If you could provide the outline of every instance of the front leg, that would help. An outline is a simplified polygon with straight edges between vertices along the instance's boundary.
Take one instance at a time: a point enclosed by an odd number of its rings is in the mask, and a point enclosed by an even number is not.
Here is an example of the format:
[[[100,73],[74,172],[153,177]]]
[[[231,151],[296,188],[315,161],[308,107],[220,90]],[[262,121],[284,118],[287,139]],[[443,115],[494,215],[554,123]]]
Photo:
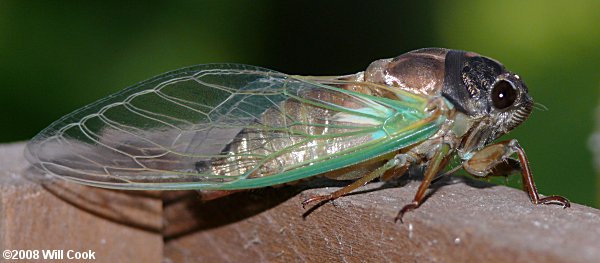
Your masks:
[[[528,193],[533,204],[555,204],[562,205],[563,208],[570,207],[570,203],[566,198],[559,196],[551,196],[540,198],[534,182],[527,158],[524,151],[517,141],[513,139],[490,145],[477,152],[469,159],[463,162],[463,166],[466,171],[471,174],[479,177],[483,177],[491,175],[500,175],[507,176],[506,172],[510,170],[507,166],[511,165],[516,168],[518,163],[513,159],[509,157],[516,153],[518,156],[521,171],[524,190]]]

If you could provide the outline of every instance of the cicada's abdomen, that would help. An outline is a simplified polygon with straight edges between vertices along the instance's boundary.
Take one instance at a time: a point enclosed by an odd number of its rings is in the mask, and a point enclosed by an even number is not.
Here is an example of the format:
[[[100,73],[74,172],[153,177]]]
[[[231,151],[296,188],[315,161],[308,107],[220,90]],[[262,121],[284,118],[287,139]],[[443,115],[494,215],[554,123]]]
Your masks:
[[[237,176],[249,173],[251,178],[279,174],[292,167],[300,167],[310,165],[312,161],[330,158],[334,154],[348,149],[356,145],[363,144],[374,139],[382,119],[388,118],[391,113],[384,110],[380,112],[366,112],[370,105],[359,103],[342,93],[312,90],[305,92],[271,107],[261,114],[260,118],[239,133],[222,152],[225,157],[217,158],[196,166],[200,169],[205,169],[216,175],[227,176]],[[343,112],[364,111],[369,114],[379,115],[379,118],[371,117],[358,118]],[[333,109],[328,109],[332,105],[338,105]],[[354,136],[344,136],[355,132]]]

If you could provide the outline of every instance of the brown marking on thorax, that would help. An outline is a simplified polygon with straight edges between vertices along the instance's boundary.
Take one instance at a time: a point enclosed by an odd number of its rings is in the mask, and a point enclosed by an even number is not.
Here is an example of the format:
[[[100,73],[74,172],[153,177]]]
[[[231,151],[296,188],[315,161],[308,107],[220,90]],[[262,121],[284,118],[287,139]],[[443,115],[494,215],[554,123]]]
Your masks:
[[[364,71],[364,81],[385,85],[391,87],[396,87],[411,93],[432,96],[439,95],[444,84],[445,64],[445,56],[447,51],[443,49],[427,49],[414,52],[410,52],[391,59],[381,59],[374,62]]]

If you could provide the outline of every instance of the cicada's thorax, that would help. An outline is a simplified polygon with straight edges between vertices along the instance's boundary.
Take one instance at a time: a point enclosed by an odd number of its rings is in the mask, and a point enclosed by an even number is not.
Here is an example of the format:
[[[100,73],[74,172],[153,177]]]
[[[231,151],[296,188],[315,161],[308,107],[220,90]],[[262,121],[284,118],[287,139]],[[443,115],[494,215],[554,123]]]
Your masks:
[[[364,72],[364,81],[381,84],[391,87],[395,87],[413,94],[431,96],[435,96],[439,95],[443,87],[445,72],[445,58],[448,50],[432,48],[430,49],[423,49],[407,53],[394,58],[382,59],[373,62]]]
[[[427,48],[406,53],[394,58],[382,59],[372,62],[364,72],[360,72],[346,78],[356,81],[361,81],[379,84],[389,87],[396,88],[409,93],[432,98],[439,98],[443,97],[443,92],[447,71],[447,65],[446,56],[450,50],[438,48]],[[428,141],[423,142],[419,145],[414,145],[411,151],[423,155],[423,159],[427,159],[427,153],[437,144],[441,142],[441,137],[446,137],[454,147],[460,145],[462,137],[467,135],[468,132],[475,123],[475,121],[467,115],[456,110],[452,106],[451,113],[447,114],[448,119],[440,131]],[[386,97],[392,99],[397,99],[397,96],[392,92],[374,87],[367,90],[360,90],[363,86],[353,87],[349,85],[346,89],[368,94]]]

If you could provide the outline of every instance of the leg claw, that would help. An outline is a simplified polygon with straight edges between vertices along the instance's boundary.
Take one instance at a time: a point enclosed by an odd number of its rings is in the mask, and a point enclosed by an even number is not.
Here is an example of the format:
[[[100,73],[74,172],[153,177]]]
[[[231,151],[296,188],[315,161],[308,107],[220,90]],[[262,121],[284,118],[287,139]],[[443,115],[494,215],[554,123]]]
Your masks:
[[[406,212],[411,211],[415,209],[419,206],[419,203],[415,201],[413,201],[413,202],[404,206],[398,213],[394,221],[397,223],[399,220],[402,224],[403,222],[402,217]]]
[[[332,199],[333,198],[329,195],[322,195],[318,196],[314,196],[303,201],[302,204],[303,209],[305,209],[308,204],[313,203],[319,203],[324,201],[328,201]]]
[[[560,205],[564,208],[570,207],[570,203],[569,200],[561,196],[549,196],[547,197],[541,198],[538,202],[538,204],[553,204]]]

